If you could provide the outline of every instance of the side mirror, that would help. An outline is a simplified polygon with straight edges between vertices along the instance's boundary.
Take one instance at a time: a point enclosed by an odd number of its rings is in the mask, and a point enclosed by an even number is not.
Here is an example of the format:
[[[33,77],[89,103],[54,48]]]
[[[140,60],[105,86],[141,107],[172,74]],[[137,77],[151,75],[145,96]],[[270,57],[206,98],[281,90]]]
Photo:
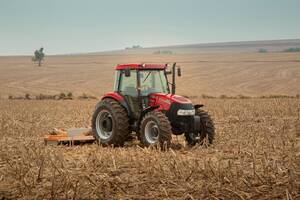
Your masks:
[[[129,68],[126,68],[125,71],[125,77],[130,77],[131,76],[131,72]]]
[[[181,74],[181,68],[179,66],[177,69],[177,74],[180,78]]]

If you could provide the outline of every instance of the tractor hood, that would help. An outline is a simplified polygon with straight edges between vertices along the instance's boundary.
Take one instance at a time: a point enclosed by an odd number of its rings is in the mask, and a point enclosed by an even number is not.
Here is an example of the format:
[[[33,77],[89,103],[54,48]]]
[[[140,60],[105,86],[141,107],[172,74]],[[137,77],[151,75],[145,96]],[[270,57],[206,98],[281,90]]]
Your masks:
[[[192,104],[192,102],[188,99],[184,97],[177,95],[168,94],[158,93],[152,93],[154,94],[150,94],[150,105],[153,106],[159,106],[159,109],[164,110],[169,110],[170,107],[172,103],[183,104]]]
[[[187,104],[192,103],[190,100],[182,96],[178,95],[169,94],[159,93],[152,93],[154,94],[150,94],[150,98],[152,97],[154,98],[158,98],[166,100],[169,100],[171,104],[173,102],[184,104]]]

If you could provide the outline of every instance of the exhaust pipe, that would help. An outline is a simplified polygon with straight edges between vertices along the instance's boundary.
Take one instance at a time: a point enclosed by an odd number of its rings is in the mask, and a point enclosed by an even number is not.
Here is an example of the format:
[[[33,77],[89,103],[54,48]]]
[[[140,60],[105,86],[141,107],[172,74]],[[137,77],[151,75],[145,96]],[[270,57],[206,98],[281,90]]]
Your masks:
[[[172,67],[172,94],[174,95],[176,91],[176,84],[175,80],[176,72],[176,63],[174,63]]]

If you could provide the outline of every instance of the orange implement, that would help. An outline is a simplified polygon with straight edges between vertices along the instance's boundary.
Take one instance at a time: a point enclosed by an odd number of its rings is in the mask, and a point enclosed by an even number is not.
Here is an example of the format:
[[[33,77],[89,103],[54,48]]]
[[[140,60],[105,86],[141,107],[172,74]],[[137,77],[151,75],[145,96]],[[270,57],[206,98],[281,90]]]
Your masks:
[[[78,143],[90,143],[94,141],[96,139],[92,136],[91,131],[91,129],[87,128],[74,128],[72,129],[66,129],[68,130],[58,129],[60,130],[55,129],[55,133],[45,135],[44,137],[44,141],[46,145],[49,143],[64,144],[68,144],[72,145]]]

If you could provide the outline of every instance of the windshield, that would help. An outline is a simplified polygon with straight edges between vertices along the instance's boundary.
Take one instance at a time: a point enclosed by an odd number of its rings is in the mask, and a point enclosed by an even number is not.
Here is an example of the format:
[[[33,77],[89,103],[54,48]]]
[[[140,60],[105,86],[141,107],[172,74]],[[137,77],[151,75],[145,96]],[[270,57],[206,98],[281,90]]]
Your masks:
[[[167,80],[165,74],[163,70],[140,70],[141,91],[141,96],[146,96],[152,93],[169,93],[169,90]]]

